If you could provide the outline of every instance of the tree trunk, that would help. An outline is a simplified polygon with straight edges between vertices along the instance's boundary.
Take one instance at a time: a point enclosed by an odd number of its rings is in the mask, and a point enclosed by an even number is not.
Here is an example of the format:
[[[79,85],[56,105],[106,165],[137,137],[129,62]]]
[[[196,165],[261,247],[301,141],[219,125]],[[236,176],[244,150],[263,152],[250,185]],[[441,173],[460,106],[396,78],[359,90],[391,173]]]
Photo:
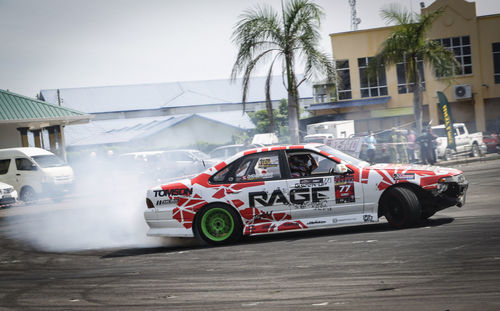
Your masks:
[[[423,116],[422,109],[422,80],[420,71],[419,71],[417,67],[416,74],[416,81],[418,81],[414,84],[413,97],[413,101],[415,118],[415,122],[417,134],[417,136],[422,134],[422,117]]]
[[[286,58],[286,70],[287,78],[288,86],[287,84],[288,96],[288,115],[290,139],[290,144],[299,144],[299,137],[298,114],[298,96],[297,85],[294,73],[292,69],[293,65],[293,55],[288,55]]]
[[[271,100],[267,99],[269,100],[266,100],[266,108],[270,124],[269,125],[269,131],[270,133],[274,133],[275,131],[275,122],[273,113],[273,109]]]
[[[299,142],[298,120],[297,105],[297,99],[292,90],[288,90],[288,115],[290,138],[290,143],[293,144],[298,144]]]

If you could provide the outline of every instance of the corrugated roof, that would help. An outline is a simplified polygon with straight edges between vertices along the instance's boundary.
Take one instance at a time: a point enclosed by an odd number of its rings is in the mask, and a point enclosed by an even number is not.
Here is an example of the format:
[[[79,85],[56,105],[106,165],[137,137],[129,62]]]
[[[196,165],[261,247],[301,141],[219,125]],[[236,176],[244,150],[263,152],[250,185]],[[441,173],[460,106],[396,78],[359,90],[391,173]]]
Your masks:
[[[69,117],[76,117],[89,118],[90,116],[85,113],[65,107],[58,106],[42,101],[23,96],[18,94],[3,90],[0,90],[0,121],[17,121],[39,119],[51,119]]]
[[[220,80],[194,81],[133,85],[75,88],[60,89],[60,95],[63,106],[91,113],[96,113],[118,111],[124,111],[205,105],[241,103],[242,96],[241,79],[237,79],[233,82],[227,78]],[[265,77],[256,77],[251,79],[246,102],[265,102]],[[271,90],[271,100],[280,100],[287,97],[287,91],[283,85],[281,76],[275,76],[272,81]],[[54,104],[58,103],[57,89],[43,90],[40,93],[43,99]],[[312,86],[307,83],[302,83],[299,89],[300,98],[312,98]]]
[[[87,124],[80,125],[76,125],[66,128],[65,133],[66,142],[67,146],[79,146],[109,144],[121,143],[143,139],[186,120],[194,117],[198,117],[222,123],[226,125],[243,129],[254,129],[255,126],[246,113],[242,115],[241,111],[230,111],[226,112],[189,114],[154,117],[133,118],[123,119],[97,120]]]

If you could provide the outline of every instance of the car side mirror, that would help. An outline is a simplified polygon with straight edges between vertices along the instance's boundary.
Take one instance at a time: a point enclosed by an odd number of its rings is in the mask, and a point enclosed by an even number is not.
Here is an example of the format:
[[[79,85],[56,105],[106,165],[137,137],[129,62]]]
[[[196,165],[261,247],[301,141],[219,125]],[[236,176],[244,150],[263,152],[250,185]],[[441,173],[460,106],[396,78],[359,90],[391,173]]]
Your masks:
[[[333,172],[334,174],[343,175],[347,174],[349,172],[349,168],[344,164],[337,164],[334,168]]]
[[[30,169],[28,170],[36,171],[38,169],[36,165],[33,163],[32,162]]]

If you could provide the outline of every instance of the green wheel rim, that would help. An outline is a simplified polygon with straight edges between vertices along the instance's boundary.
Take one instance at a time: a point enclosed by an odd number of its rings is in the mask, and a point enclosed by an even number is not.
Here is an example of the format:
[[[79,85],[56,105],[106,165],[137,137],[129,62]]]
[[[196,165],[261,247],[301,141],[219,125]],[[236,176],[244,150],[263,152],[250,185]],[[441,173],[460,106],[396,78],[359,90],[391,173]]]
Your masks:
[[[222,208],[211,208],[202,216],[201,223],[201,228],[204,235],[209,239],[213,241],[223,241],[229,238],[233,232],[235,227],[233,218],[231,214],[226,210]]]

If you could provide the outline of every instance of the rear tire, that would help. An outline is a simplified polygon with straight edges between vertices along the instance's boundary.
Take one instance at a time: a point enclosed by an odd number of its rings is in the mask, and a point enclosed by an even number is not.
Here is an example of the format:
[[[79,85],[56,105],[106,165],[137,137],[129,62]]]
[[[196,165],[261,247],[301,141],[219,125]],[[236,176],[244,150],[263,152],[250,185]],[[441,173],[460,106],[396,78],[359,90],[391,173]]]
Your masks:
[[[445,151],[443,158],[444,161],[448,161],[452,159],[453,156],[452,151],[451,149],[447,148]]]
[[[395,187],[387,190],[386,194],[384,196],[382,204],[385,216],[389,223],[395,228],[399,229],[413,226],[419,223],[421,218],[421,207],[417,196],[411,189],[399,187]]]
[[[474,143],[472,146],[471,157],[477,157],[481,155],[481,152],[477,143]]]
[[[233,208],[223,205],[211,205],[203,208],[199,211],[194,224],[194,232],[196,237],[203,243],[214,245],[221,245],[236,242],[242,237],[242,224],[241,217]]]
[[[36,201],[37,197],[36,193],[33,188],[29,187],[30,186],[26,186],[21,189],[20,198],[20,200],[27,203],[30,202]]]

